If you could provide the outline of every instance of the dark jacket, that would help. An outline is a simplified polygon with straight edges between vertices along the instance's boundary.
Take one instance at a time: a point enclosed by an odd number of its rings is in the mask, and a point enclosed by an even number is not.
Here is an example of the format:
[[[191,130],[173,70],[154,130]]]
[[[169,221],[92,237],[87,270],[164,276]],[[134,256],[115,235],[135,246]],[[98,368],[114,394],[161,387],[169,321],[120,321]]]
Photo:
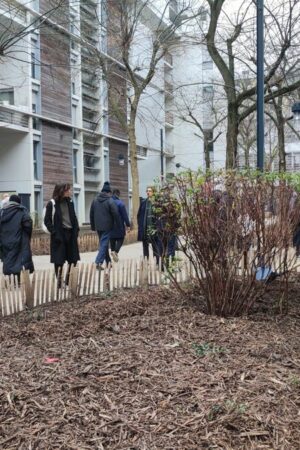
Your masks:
[[[122,239],[124,238],[126,233],[125,229],[125,225],[130,228],[130,223],[124,202],[114,195],[112,198],[116,205],[117,205],[119,216],[117,223],[115,223],[110,237],[114,239]]]
[[[141,202],[138,212],[137,216],[138,226],[138,241],[148,240],[148,233],[150,232],[153,238],[156,233],[155,232],[157,226],[156,221],[156,217],[151,203],[150,209],[151,208],[150,214],[151,218],[151,219],[148,224],[147,221],[147,217],[146,219],[147,211],[147,205],[149,206],[150,199],[146,199]]]
[[[70,264],[74,264],[80,259],[77,239],[79,231],[78,223],[74,208],[74,205],[71,199],[66,199],[68,205],[71,224],[72,224],[71,235],[70,241],[67,250],[64,241],[62,220],[62,214],[60,206],[60,202],[55,201],[55,211],[52,224],[52,211],[53,205],[51,201],[48,202],[45,215],[44,222],[48,230],[51,234],[50,239],[50,250],[51,262],[58,265],[63,265],[66,260]]]
[[[102,192],[98,194],[96,198],[92,203],[90,210],[90,219],[91,229],[94,231],[101,231],[99,232],[107,231],[111,231],[113,228],[115,223],[118,223],[119,217],[118,208],[114,201],[109,194],[105,192]]]
[[[0,212],[0,242],[3,265],[3,273],[6,275],[19,274],[22,269],[28,270],[33,273],[34,267],[32,259],[32,255],[30,246],[30,242],[32,231],[32,220],[27,210],[24,206],[14,202],[7,202]]]

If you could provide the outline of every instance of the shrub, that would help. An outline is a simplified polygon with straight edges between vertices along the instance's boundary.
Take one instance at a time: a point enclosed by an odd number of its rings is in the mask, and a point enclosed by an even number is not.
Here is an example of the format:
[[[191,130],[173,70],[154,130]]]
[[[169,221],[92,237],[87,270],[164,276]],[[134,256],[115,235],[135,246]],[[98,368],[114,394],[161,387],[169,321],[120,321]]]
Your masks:
[[[213,174],[208,178],[200,173],[187,172],[174,179],[176,198],[170,196],[170,202],[174,201],[177,209],[178,201],[181,209],[180,227],[178,231],[180,235],[180,248],[190,261],[195,273],[194,283],[199,292],[199,298],[204,297],[208,313],[223,316],[234,316],[247,313],[258,298],[262,296],[272,280],[278,277],[282,282],[282,298],[286,307],[288,284],[291,269],[295,266],[296,255],[291,247],[294,232],[300,221],[300,209],[298,205],[298,198],[292,177],[270,174],[244,173],[221,173]],[[168,221],[172,222],[172,216]]]

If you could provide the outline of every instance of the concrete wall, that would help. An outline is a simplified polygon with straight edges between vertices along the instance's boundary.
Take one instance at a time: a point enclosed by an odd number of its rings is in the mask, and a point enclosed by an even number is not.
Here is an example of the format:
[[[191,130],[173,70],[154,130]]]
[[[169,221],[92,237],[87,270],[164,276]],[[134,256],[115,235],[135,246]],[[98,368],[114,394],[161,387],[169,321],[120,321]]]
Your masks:
[[[32,175],[33,167],[31,151],[32,146],[31,142],[30,135],[12,130],[8,131],[1,129],[1,133],[0,137],[1,141],[0,146],[0,191],[15,191],[19,193],[32,193]]]

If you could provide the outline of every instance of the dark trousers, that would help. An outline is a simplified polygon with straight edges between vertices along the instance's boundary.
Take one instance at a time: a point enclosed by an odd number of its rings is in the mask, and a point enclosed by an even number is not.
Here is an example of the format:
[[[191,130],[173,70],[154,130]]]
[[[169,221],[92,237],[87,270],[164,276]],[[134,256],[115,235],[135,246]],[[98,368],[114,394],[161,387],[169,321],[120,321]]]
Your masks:
[[[123,244],[124,240],[124,238],[112,238],[111,237],[110,242],[111,251],[117,252],[118,254]]]
[[[156,259],[156,263],[159,264],[159,260],[162,256],[162,244],[160,239],[156,236],[152,236],[148,238],[150,239],[145,239],[142,241],[143,247],[143,254],[144,258],[149,258],[149,244],[153,245],[152,246],[153,254]]]
[[[71,229],[63,228],[63,242],[59,245],[65,246],[65,254],[67,259],[68,265],[68,267],[65,279],[65,284],[68,286],[71,267],[72,264],[70,255],[72,254],[72,248],[71,250],[72,240],[71,242],[72,236],[72,231]],[[56,276],[58,280],[58,287],[60,288],[62,284],[62,269],[63,265],[58,264],[54,264],[55,272]]]

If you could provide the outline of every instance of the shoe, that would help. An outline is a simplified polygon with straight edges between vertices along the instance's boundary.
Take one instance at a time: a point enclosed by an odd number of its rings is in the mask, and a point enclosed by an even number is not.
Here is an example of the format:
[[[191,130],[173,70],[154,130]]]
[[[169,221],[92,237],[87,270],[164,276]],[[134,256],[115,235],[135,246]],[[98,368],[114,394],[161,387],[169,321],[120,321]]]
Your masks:
[[[117,252],[113,251],[111,252],[111,256],[113,260],[113,261],[117,263],[119,260],[119,258]]]
[[[96,263],[96,270],[105,270],[104,264]]]

